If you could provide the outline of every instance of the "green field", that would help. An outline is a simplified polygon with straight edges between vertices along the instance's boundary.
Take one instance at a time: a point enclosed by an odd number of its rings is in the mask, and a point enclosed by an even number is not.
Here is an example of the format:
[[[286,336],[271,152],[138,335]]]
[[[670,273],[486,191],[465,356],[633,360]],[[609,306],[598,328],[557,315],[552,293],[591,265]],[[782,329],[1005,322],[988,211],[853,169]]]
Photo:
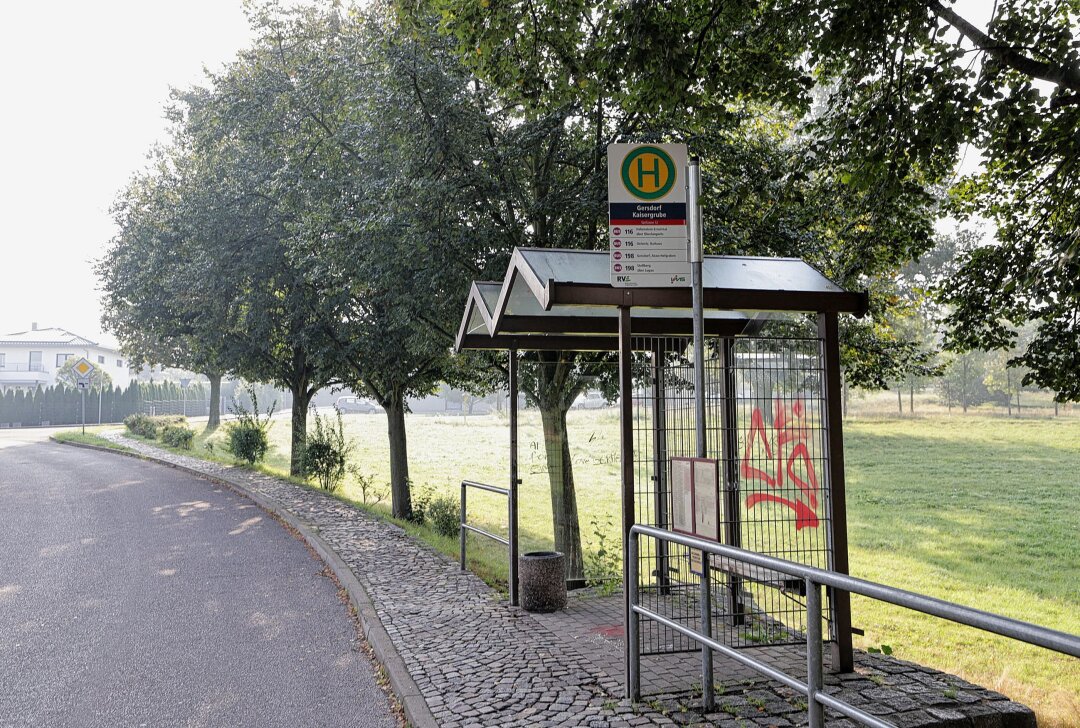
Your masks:
[[[850,419],[845,423],[851,565],[854,575],[1073,633],[1080,634],[1080,419],[1019,419],[955,414],[909,419]],[[867,632],[861,646],[889,645],[897,656],[942,669],[1000,691],[1037,709],[1042,726],[1080,726],[1080,661],[856,597],[853,623]],[[415,492],[457,497],[460,480],[469,479],[505,486],[508,479],[508,430],[506,417],[489,415],[468,417],[410,416],[408,422],[410,465]],[[572,411],[569,418],[583,538],[595,545],[598,530],[618,537],[618,426],[615,410]],[[523,549],[551,548],[551,514],[539,416],[526,410],[522,415],[520,437],[522,484],[520,498]],[[347,415],[347,428],[357,445],[356,462],[385,492],[388,480],[386,422],[382,415]],[[495,530],[506,529],[505,499],[498,495],[470,492],[470,519]],[[505,556],[494,543],[470,537],[470,553],[477,554],[476,570],[487,578],[504,578]],[[275,448],[267,463],[272,469],[287,470],[288,420],[276,418],[271,433]],[[359,501],[361,492],[350,482],[342,494]],[[387,497],[376,508],[389,508]]]

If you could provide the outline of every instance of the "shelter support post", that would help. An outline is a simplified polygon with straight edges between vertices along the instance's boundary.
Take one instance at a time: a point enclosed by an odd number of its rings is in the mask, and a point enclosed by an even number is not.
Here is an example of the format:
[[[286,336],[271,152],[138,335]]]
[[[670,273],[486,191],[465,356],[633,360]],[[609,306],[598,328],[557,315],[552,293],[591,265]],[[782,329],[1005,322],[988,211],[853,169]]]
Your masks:
[[[667,463],[667,436],[664,363],[666,352],[665,342],[657,339],[652,349],[651,385],[652,405],[652,432],[653,438],[654,524],[660,528],[668,528]],[[661,588],[661,594],[668,594],[670,590],[668,543],[662,540],[657,542],[656,583]]]
[[[512,347],[508,353],[508,385],[510,401],[509,412],[510,438],[510,478],[508,498],[509,579],[509,587],[510,605],[519,606],[518,561],[519,557],[518,490],[521,483],[518,466],[518,356],[516,347]]]
[[[722,445],[724,541],[727,545],[741,548],[741,515],[739,485],[739,448],[737,424],[737,401],[735,367],[735,340],[725,337],[721,342],[722,388]],[[728,609],[733,626],[745,623],[741,578],[732,572],[727,575]]]
[[[825,433],[829,480],[828,502],[829,506],[829,535],[832,563],[828,566],[834,571],[845,574],[849,572],[842,421],[841,380],[838,323],[838,316],[834,311],[818,314],[818,334],[823,344],[823,429]],[[844,673],[853,671],[850,595],[846,590],[830,589],[829,596],[833,619],[832,671]]]
[[[636,570],[631,569],[630,562],[629,535],[635,521],[634,496],[633,405],[633,386],[632,375],[633,355],[631,337],[631,306],[622,304],[619,309],[619,392],[622,505],[622,539],[624,598],[624,626],[628,627],[635,616],[630,610],[631,574],[637,579]],[[624,658],[627,683],[630,684],[630,651],[628,642]]]

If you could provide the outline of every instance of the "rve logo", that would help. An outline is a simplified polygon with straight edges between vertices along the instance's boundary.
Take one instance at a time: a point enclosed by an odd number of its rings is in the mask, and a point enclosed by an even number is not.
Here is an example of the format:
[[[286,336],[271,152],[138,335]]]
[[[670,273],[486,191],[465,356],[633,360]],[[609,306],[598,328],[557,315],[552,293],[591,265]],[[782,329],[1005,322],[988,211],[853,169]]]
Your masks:
[[[672,284],[686,281],[686,276],[682,275],[673,275],[670,280]]]
[[[677,168],[670,156],[663,150],[654,146],[643,146],[635,149],[626,156],[621,167],[621,179],[626,188],[633,196],[643,200],[656,200],[668,194],[676,182],[677,176]]]

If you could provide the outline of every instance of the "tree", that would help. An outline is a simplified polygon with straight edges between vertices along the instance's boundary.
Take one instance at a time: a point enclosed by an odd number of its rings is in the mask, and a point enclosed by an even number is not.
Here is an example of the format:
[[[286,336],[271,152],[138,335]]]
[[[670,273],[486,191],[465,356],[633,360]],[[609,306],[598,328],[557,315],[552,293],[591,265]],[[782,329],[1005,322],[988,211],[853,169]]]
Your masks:
[[[896,301],[888,314],[890,331],[897,332],[899,340],[910,344],[900,346],[898,361],[891,382],[897,389],[899,413],[903,412],[901,388],[906,385],[909,395],[909,412],[914,413],[914,394],[916,387],[922,385],[929,378],[944,374],[946,364],[940,358],[943,319],[948,310],[937,300],[936,293],[945,281],[955,274],[957,265],[955,261],[960,251],[972,249],[982,237],[979,231],[958,229],[952,234],[937,235],[932,248],[918,259],[903,266],[896,277],[891,290],[886,293]]]
[[[173,147],[156,149],[152,168],[132,179],[114,202],[113,212],[119,231],[95,267],[103,292],[103,327],[115,333],[131,363],[182,367],[205,374],[210,382],[208,431],[220,424],[220,384],[227,367],[224,348],[224,315],[227,309],[220,291],[230,289],[221,271],[207,265],[205,257],[197,256],[189,212],[200,185],[192,171],[195,160],[180,153],[182,130],[177,129]],[[198,296],[197,291],[210,289],[218,293]]]
[[[284,12],[273,6],[254,11],[252,21],[259,37],[223,74],[213,76],[211,89],[193,89],[178,96],[177,118],[191,138],[193,156],[206,161],[201,196],[187,215],[198,223],[201,252],[217,269],[229,271],[232,297],[227,316],[229,357],[237,372],[250,379],[273,382],[292,392],[292,473],[300,473],[309,401],[318,389],[341,381],[344,332],[353,316],[348,297],[338,285],[340,263],[321,258],[338,238],[342,220],[335,214],[360,202],[342,172],[362,176],[364,162],[350,145],[352,139],[334,129],[347,120],[368,89],[348,85],[353,69],[341,60],[342,19],[333,8],[328,12],[306,7]]]
[[[557,61],[551,67],[541,57],[543,50],[538,46],[525,49],[526,35],[503,40],[520,43],[521,54],[515,63],[506,58],[496,67],[479,67],[464,50],[475,38],[453,36],[450,29],[440,37],[432,36],[433,18],[446,17],[439,2],[402,10],[400,17],[417,41],[440,49],[473,75],[471,100],[482,117],[481,133],[446,159],[449,175],[471,191],[474,201],[462,209],[469,222],[483,237],[488,251],[476,272],[488,277],[501,276],[514,246],[592,248],[606,245],[604,196],[606,187],[604,150],[621,128],[593,88],[596,69],[590,66],[575,80],[564,75]],[[575,485],[566,424],[566,412],[590,380],[591,362],[572,353],[555,352],[525,355],[521,385],[528,400],[540,406],[548,464],[555,548],[567,555],[567,577],[571,582],[584,583],[584,570]],[[571,22],[555,31],[562,51],[588,56],[589,37]],[[507,23],[517,8],[501,6],[492,14]],[[453,293],[460,307],[464,287]],[[481,16],[487,11],[477,6],[474,11]]]
[[[939,384],[942,397],[950,412],[953,406],[960,406],[964,414],[968,412],[969,407],[980,405],[990,400],[991,396],[985,384],[988,354],[980,351],[970,351],[953,355],[946,365]]]
[[[1075,258],[1080,210],[1080,167],[1077,163],[1080,145],[1075,133],[1080,121],[1080,45],[1075,2],[1000,2],[987,34],[965,27],[960,18],[946,18],[987,55],[971,92],[978,124],[969,137],[984,150],[984,170],[960,182],[954,190],[954,204],[961,214],[984,214],[997,224],[997,244],[976,248],[963,256],[958,275],[945,287],[944,300],[954,307],[949,317],[949,346],[961,350],[974,347],[1007,349],[1017,342],[1016,329],[1027,321],[1037,322],[1034,337],[1011,362],[1029,369],[1022,380],[1054,389],[1060,402],[1080,398],[1080,329],[1077,324],[1080,299],[1075,283],[1080,272]]]
[[[801,65],[803,21],[785,13],[771,27],[762,20],[773,16],[752,4],[688,2],[665,4],[510,2],[494,6],[481,0],[425,0],[398,4],[406,23],[420,33],[436,18],[443,33],[454,41],[460,59],[474,74],[494,128],[482,158],[498,182],[496,193],[483,207],[507,250],[514,245],[605,248],[606,145],[618,139],[685,140],[703,159],[707,253],[795,255],[809,260],[842,284],[860,287],[891,276],[902,262],[928,247],[932,228],[931,201],[922,176],[911,175],[885,196],[876,186],[857,184],[854,162],[836,155],[817,128],[801,120],[811,110],[811,81]],[[560,523],[574,523],[576,508],[571,467],[558,464],[566,432],[559,425],[587,375],[562,353],[536,371],[560,375],[549,382],[538,378],[530,395],[541,406],[548,450],[557,548],[568,553],[572,570],[579,548],[573,528],[560,533]],[[890,362],[867,353],[888,353],[895,339],[881,323],[855,328],[863,341],[873,341],[847,369],[857,382],[880,382]]]
[[[265,113],[276,143],[287,139],[289,164],[278,180],[278,189],[289,197],[291,213],[282,242],[295,283],[318,295],[308,303],[308,337],[317,337],[325,371],[356,389],[369,391],[387,411],[393,511],[398,518],[411,516],[405,417],[407,397],[428,394],[438,382],[453,379],[458,367],[450,361],[452,335],[460,309],[459,293],[478,272],[475,239],[461,217],[470,204],[469,188],[446,183],[444,157],[461,153],[476,110],[469,102],[466,76],[442,65],[437,54],[421,54],[415,45],[394,37],[377,16],[360,13],[340,15],[332,9],[328,12],[311,10],[269,11],[255,18],[261,34],[248,73],[263,80],[253,85],[248,78],[230,88],[232,103],[254,117]]]

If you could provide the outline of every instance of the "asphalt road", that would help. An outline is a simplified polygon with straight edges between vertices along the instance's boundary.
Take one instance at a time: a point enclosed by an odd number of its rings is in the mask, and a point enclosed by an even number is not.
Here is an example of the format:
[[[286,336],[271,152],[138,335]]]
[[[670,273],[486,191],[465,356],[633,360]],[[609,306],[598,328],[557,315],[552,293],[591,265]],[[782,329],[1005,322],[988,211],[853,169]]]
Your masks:
[[[373,665],[356,643],[356,631],[334,586],[305,546],[249,501],[215,485],[171,469],[128,458],[44,442],[45,431],[0,431],[0,726],[394,726],[388,700],[375,683]]]

